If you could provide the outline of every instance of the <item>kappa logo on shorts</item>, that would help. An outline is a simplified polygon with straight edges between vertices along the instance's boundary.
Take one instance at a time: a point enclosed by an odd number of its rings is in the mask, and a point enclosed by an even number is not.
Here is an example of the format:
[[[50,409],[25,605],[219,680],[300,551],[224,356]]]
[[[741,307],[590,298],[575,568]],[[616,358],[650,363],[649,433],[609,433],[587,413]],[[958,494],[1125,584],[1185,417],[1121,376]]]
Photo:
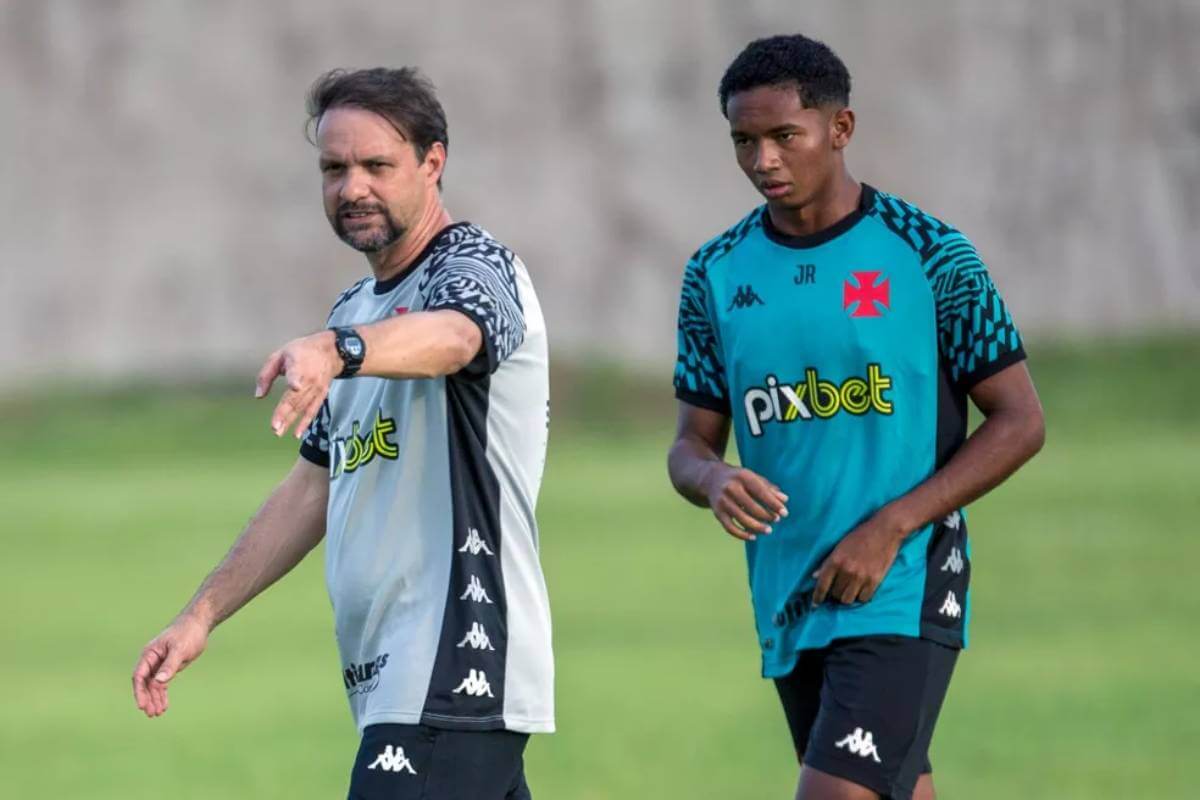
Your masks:
[[[956,510],[945,517],[943,524],[949,529],[957,531],[960,527],[962,518],[960,511]]]
[[[877,763],[882,763],[876,745],[873,740],[873,734],[869,731],[864,732],[861,727],[857,727],[854,731],[835,744],[835,748],[846,749],[851,753],[865,758],[869,756]]]
[[[417,774],[409,758],[405,755],[403,747],[388,745],[367,768],[371,770],[380,769],[384,771],[397,772],[406,772],[411,775]]]

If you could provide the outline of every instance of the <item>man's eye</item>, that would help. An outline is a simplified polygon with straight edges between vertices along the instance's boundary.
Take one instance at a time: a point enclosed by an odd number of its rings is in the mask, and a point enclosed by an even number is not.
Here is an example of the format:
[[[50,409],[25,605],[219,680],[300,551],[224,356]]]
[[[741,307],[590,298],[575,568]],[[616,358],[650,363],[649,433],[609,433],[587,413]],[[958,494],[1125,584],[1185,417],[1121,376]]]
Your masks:
[[[796,133],[788,131],[790,132],[783,132],[778,135],[777,138],[780,142],[787,142],[791,140],[795,137]]]
[[[338,164],[327,164],[321,166],[321,172],[327,174],[339,172],[343,169],[342,165]]]

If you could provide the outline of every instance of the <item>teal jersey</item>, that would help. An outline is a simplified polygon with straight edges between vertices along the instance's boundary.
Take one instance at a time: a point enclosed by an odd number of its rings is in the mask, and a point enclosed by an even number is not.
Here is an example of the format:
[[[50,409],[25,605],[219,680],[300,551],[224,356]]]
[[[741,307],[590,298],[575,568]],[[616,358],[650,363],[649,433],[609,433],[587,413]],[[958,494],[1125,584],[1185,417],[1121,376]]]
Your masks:
[[[1025,358],[1021,340],[1011,317],[972,244],[955,229],[899,199],[864,185],[859,209],[835,225],[811,236],[789,236],[774,228],[763,206],[701,248],[686,267],[679,313],[675,391],[681,401],[731,416],[741,464],[779,485],[788,496],[789,515],[746,547],[750,589],[766,678],[789,674],[799,650],[823,647],[836,638],[876,634],[920,636],[954,647],[965,646],[970,566],[965,515],[960,510],[909,535],[871,601],[846,605],[831,600],[812,608],[813,574],[843,536],[882,507],[930,477],[964,443],[967,420],[967,393],[974,384]]]

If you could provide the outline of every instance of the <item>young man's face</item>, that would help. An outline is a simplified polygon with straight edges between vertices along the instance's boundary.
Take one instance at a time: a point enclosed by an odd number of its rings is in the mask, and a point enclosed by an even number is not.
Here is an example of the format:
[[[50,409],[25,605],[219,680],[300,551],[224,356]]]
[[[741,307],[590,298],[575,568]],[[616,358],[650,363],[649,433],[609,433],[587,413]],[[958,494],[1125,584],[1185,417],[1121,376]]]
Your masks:
[[[795,86],[762,86],[731,95],[726,108],[735,153],[739,166],[772,207],[780,209],[800,208],[811,202],[816,194],[828,186],[853,127],[853,114],[846,109],[804,107]]]
[[[334,230],[347,244],[362,252],[377,252],[398,241],[419,218],[436,192],[436,185],[444,164],[444,148],[439,142],[430,147],[423,160],[418,160],[414,147],[388,120],[370,111],[353,107],[334,107],[321,116],[316,135],[322,177],[324,210]]]

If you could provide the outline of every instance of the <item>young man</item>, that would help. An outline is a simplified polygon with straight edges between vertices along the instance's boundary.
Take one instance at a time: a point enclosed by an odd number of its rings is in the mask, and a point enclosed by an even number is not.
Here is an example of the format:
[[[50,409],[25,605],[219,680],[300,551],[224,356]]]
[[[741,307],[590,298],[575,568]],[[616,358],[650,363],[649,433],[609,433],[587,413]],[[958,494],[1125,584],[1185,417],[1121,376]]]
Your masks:
[[[145,648],[132,676],[137,705],[150,717],[167,711],[167,682],[202,653],[211,630],[298,563],[325,536],[326,574],[343,666],[341,679],[362,737],[350,784],[350,798],[528,798],[521,757],[529,733],[553,731],[552,664],[548,602],[539,560],[534,508],[545,461],[548,393],[546,332],[537,299],[522,261],[483,230],[467,222],[452,223],[439,194],[447,153],[446,120],[432,86],[415,69],[331,72],[316,81],[309,98],[328,220],[344,242],[365,254],[372,273],[339,296],[323,331],[290,342],[270,356],[257,378],[256,396],[265,397],[277,376],[287,385],[270,423],[277,436],[294,427],[303,440],[299,461],[177,619]]]
[[[802,767],[796,796],[805,800],[934,797],[928,747],[959,649],[965,644],[970,562],[963,506],[999,484],[1039,449],[1045,436],[1040,405],[1025,366],[1021,338],[975,250],[961,233],[903,201],[855,181],[843,161],[855,127],[846,67],[826,45],[798,35],[755,40],[736,58],[722,79],[719,95],[739,165],[767,202],[701,248],[686,267],[679,313],[676,394],[680,401],[677,437],[668,456],[671,480],[685,499],[709,508],[731,536],[744,540],[764,676],[774,678]],[[966,438],[968,396],[986,417],[980,428]],[[723,461],[732,421],[743,469]]]

